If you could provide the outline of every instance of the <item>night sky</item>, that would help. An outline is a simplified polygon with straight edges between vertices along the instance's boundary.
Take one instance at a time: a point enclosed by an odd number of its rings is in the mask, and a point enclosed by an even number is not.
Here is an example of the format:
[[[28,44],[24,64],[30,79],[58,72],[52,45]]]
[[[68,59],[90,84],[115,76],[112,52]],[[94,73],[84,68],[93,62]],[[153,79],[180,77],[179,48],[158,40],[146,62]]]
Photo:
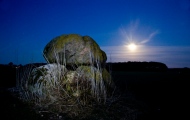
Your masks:
[[[50,40],[59,35],[75,33],[83,36],[86,35],[92,37],[107,54],[108,62],[146,61],[152,61],[165,63],[170,68],[177,68],[190,67],[190,0],[0,0],[0,64],[7,64],[12,61],[15,64],[25,64],[33,62],[45,62],[42,53],[45,46]],[[136,44],[136,50],[130,51],[127,46],[131,43]]]

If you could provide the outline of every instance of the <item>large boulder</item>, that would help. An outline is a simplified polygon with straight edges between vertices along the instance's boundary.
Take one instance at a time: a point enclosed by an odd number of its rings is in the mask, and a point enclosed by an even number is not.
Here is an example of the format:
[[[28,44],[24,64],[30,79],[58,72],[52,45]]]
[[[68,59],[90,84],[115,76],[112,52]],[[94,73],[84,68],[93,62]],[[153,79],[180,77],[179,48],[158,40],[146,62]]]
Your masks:
[[[107,98],[111,95],[112,91],[111,91],[114,86],[111,76],[104,66],[102,66],[106,61],[107,58],[105,52],[103,52],[95,41],[91,37],[87,36],[82,36],[75,34],[69,34],[56,37],[47,44],[44,49],[44,56],[48,63],[48,64],[43,65],[35,68],[30,71],[25,81],[22,81],[20,87],[23,88],[23,94],[27,95],[24,99],[32,101],[35,105],[41,109],[47,109],[52,112],[57,112],[71,113],[73,110],[75,114],[81,113],[77,110],[82,106],[88,105],[92,105],[95,103],[106,103]],[[66,106],[73,106],[69,107]],[[72,67],[72,69],[69,68]]]
[[[91,37],[87,36],[81,36],[77,34],[70,34],[66,35],[62,35],[55,38],[48,43],[45,47],[43,52],[44,54],[45,59],[50,63],[57,63],[71,65],[75,64],[77,65],[84,64],[101,63],[101,64],[106,62],[107,58],[107,57],[104,51],[102,51],[98,45]]]

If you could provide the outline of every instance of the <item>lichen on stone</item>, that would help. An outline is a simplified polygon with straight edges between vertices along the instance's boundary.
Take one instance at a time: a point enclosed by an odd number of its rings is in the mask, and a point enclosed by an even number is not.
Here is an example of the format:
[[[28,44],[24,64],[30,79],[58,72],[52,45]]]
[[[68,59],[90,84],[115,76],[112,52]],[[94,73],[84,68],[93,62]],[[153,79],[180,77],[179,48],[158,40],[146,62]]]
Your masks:
[[[66,35],[62,35],[55,38],[50,41],[45,47],[43,53],[44,53],[44,57],[49,61],[47,62],[54,63],[58,62],[61,64],[65,63],[68,64],[82,64],[86,63],[90,64],[92,57],[94,60],[98,59],[98,62],[103,63],[105,63],[107,59],[105,52],[103,52],[95,41],[91,37],[87,36],[81,36],[77,34],[70,34]],[[56,59],[59,58],[59,60]]]

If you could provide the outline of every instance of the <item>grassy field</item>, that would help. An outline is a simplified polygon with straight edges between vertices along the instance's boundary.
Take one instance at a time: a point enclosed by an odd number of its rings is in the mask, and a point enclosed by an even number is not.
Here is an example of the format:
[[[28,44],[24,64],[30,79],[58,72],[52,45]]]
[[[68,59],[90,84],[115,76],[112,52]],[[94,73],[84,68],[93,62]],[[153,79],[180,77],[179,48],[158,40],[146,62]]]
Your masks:
[[[190,76],[189,72],[185,72],[177,70],[171,70],[166,71],[162,72],[144,72],[132,71],[134,72],[126,71],[112,71],[112,76],[115,83],[118,91],[115,92],[115,99],[110,106],[97,106],[97,109],[92,110],[91,115],[86,117],[87,118],[82,118],[82,114],[77,118],[73,119],[92,119],[97,120],[102,119],[107,120],[111,119],[113,120],[117,119],[136,120],[155,120],[172,119],[176,118],[181,119],[185,119],[188,115],[188,111],[185,109],[188,109],[189,97],[188,99],[189,94],[188,89],[189,91],[189,86],[188,81],[190,80]],[[71,119],[66,115],[58,114],[60,115],[55,115],[51,113],[42,113],[44,114],[35,113],[31,106],[22,102],[15,97],[11,95],[9,91],[5,88],[0,90],[0,95],[1,117],[5,117],[6,119],[23,120],[56,120],[60,119],[64,120],[67,119]]]

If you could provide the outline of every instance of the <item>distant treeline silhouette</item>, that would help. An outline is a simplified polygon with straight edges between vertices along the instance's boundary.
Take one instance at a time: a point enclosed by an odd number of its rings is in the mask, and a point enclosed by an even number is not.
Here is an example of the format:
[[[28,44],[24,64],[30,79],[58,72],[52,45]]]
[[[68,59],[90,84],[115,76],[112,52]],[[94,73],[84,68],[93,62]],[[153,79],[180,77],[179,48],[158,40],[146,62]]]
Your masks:
[[[106,63],[106,68],[113,71],[159,71],[157,72],[161,71],[164,71],[168,69],[168,68],[164,63],[158,62],[138,62],[134,61],[136,62],[132,62],[128,61],[130,62],[126,62],[110,63]]]
[[[186,76],[184,75],[189,75],[190,71],[190,69],[188,68],[178,68],[168,69],[168,68],[164,63],[156,62],[116,62],[114,63],[107,63],[104,65],[108,71],[134,71],[151,72],[163,72],[168,70],[171,72],[175,72],[181,75],[181,77]],[[33,68],[41,66],[46,64],[48,63],[32,63],[24,65],[15,65],[11,62],[8,64],[0,64],[0,77],[1,75],[0,82],[0,87],[12,87],[16,86],[16,75],[18,72],[18,70],[21,71],[27,70],[25,68]],[[68,68],[69,69],[70,69],[69,66],[67,66]],[[74,67],[72,66],[70,66],[70,67]],[[77,67],[76,65],[75,67]]]
[[[8,63],[10,64],[0,64],[0,87],[15,87],[16,85],[16,78],[17,70],[23,70],[28,67],[32,67],[33,68],[38,67],[47,63],[34,63],[23,65],[19,64],[21,65],[17,65],[13,64],[13,62]]]
[[[11,61],[10,63],[6,65],[0,64],[0,78],[1,76],[0,81],[0,87],[11,87],[15,86],[16,82],[16,65],[14,65]]]

